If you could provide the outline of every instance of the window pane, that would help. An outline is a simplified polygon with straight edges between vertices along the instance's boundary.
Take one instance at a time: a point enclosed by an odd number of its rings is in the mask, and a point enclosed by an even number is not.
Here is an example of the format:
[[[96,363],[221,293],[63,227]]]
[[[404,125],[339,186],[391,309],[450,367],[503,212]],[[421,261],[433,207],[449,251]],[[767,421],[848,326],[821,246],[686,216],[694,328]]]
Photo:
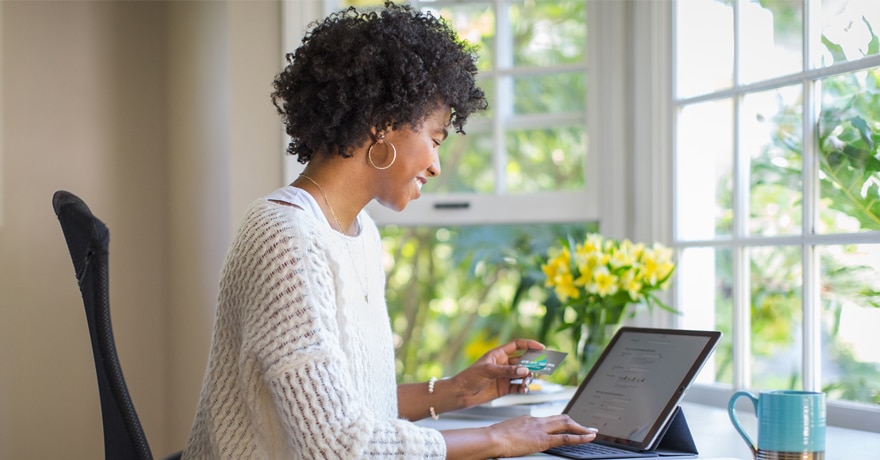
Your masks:
[[[484,130],[468,129],[466,135],[451,134],[440,148],[441,175],[426,183],[424,193],[472,192],[492,193],[496,181],[491,163],[493,139],[491,133]]]
[[[752,354],[752,387],[763,389],[798,389],[802,388],[802,286],[802,260],[800,247],[763,247],[750,249],[750,263]]]
[[[473,116],[466,129],[468,136],[447,143],[440,155],[444,173],[434,186],[426,189],[426,193],[473,193],[499,195],[585,189],[586,131],[586,0],[558,1],[554,0],[440,1],[417,1],[420,8],[434,11],[451,22],[462,38],[480,45],[479,82],[487,97],[489,109]]]
[[[570,63],[580,63],[585,61],[586,35],[585,1],[533,0],[527,1],[519,0],[511,4],[510,15],[514,30],[513,34],[514,52],[514,66],[545,66]]]
[[[822,82],[822,109],[819,126],[820,187],[821,201],[819,231],[823,233],[852,232],[863,230],[880,230],[880,133],[880,68],[874,68],[869,71],[847,74],[827,79]]]
[[[820,62],[823,67],[834,63],[855,60],[871,55],[878,54],[877,34],[880,30],[880,4],[875,0],[822,0],[821,30],[823,46],[821,50]]]
[[[420,1],[423,9],[434,12],[451,22],[459,37],[466,40],[472,45],[478,46],[478,71],[490,70],[493,65],[495,51],[495,15],[491,3],[481,3],[477,2],[464,4],[457,4],[453,7],[448,5],[435,10],[432,6],[430,1]]]
[[[732,102],[728,99],[690,105],[681,110],[678,126],[676,168],[676,228],[677,238],[684,240],[712,239],[717,235],[730,235],[732,230],[733,212],[733,146]]]
[[[586,132],[582,125],[576,126],[541,129],[507,131],[506,136],[507,155],[506,176],[506,190],[513,193],[544,191],[574,190],[583,189],[585,185]]]
[[[699,381],[708,382],[716,381],[733,384],[733,335],[732,331],[733,305],[733,268],[731,251],[726,248],[710,248],[688,248],[682,251],[677,269],[677,294],[680,309],[684,314],[681,318],[680,326],[687,329],[714,329],[722,331],[722,338],[716,350],[699,377]]]
[[[516,114],[576,112],[583,113],[586,109],[586,75],[582,72],[571,72],[515,78],[513,94],[514,104],[514,110]]]
[[[749,234],[765,236],[800,234],[802,230],[802,157],[801,153],[802,133],[802,100],[800,86],[783,88],[771,91],[748,94],[744,97],[741,109],[740,144],[743,154],[750,157],[750,209]]]
[[[480,78],[478,75],[477,84],[483,91],[487,100],[488,106],[486,110],[472,114],[468,120],[468,124],[465,128],[465,132],[469,132],[469,128],[476,123],[480,123],[476,120],[489,120],[495,116],[497,103],[495,96],[496,96],[495,85],[496,80],[489,78]]]
[[[741,61],[740,74],[743,83],[748,83],[800,71],[802,68],[803,0],[761,0],[757,2],[743,2],[742,15],[743,26],[742,28],[740,57]]]
[[[880,244],[823,247],[819,250],[822,274],[823,334],[825,338],[823,346],[823,389],[830,399],[835,399],[873,403],[880,403],[880,387],[876,386],[880,379],[880,349],[877,345],[877,332],[880,328],[880,257]]]
[[[733,11],[727,0],[688,0],[676,2],[676,28],[675,32],[676,72],[676,96],[682,98],[707,93],[732,86],[734,46],[733,41]]]

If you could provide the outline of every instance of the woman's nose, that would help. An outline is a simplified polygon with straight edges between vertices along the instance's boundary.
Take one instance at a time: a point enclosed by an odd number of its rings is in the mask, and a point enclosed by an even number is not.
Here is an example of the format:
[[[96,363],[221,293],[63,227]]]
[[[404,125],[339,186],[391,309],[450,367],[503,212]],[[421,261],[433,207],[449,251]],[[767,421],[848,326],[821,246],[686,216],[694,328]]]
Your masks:
[[[441,171],[440,162],[436,160],[428,167],[427,172],[429,177],[435,177],[440,175]]]

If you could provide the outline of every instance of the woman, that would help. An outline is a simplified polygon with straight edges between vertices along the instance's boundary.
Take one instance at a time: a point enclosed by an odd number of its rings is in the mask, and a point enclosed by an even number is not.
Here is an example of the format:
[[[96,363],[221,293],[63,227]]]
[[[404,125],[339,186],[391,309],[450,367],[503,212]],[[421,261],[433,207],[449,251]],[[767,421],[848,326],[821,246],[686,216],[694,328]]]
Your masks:
[[[388,3],[380,13],[360,13],[353,9],[335,13],[313,27],[274,82],[273,100],[292,139],[287,150],[308,166],[291,185],[251,204],[227,254],[206,377],[184,458],[461,458],[484,458],[527,454],[559,445],[590,442],[596,431],[582,427],[563,415],[544,418],[521,417],[484,428],[441,431],[417,426],[410,421],[490,401],[507,393],[527,391],[528,369],[514,365],[516,351],[544,347],[536,341],[520,339],[494,349],[452,378],[417,384],[396,385],[391,331],[385,301],[380,239],[376,226],[363,209],[373,199],[392,209],[403,210],[428,180],[440,174],[438,150],[452,128],[461,133],[468,115],[487,106],[483,92],[475,86],[475,56],[443,21],[413,9]]]

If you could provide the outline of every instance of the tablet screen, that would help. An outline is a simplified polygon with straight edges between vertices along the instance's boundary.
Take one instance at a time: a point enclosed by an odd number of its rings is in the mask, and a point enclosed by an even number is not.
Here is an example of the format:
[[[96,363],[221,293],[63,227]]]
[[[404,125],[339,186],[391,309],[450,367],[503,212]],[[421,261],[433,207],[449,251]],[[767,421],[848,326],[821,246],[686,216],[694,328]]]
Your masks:
[[[681,399],[714,348],[720,336],[720,332],[625,327],[620,329],[598,360],[565,409],[565,413],[584,426],[594,427],[599,430],[599,439],[640,449],[650,449]]]

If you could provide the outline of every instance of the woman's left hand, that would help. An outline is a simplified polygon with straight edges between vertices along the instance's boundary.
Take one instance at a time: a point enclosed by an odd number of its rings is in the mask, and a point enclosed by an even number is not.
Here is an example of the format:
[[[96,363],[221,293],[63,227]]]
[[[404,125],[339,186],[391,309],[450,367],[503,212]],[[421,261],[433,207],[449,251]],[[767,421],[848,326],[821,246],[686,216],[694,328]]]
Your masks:
[[[471,365],[457,374],[452,378],[459,393],[464,407],[469,407],[487,402],[502,396],[513,393],[526,393],[531,379],[531,372],[525,367],[516,365],[521,352],[531,349],[543,349],[544,345],[534,340],[526,339],[516,339],[501,346],[491,349]],[[518,379],[522,380],[516,384],[510,381]]]

